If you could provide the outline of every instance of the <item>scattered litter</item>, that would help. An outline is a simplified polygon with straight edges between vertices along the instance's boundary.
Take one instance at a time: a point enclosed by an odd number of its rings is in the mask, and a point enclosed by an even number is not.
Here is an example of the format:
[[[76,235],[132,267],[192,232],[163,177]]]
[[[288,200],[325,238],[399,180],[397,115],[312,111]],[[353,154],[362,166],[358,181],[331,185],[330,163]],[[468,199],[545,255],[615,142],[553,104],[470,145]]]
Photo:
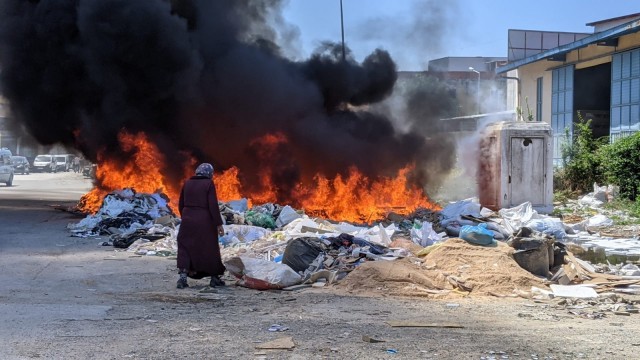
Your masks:
[[[608,229],[621,215],[595,205],[609,201],[615,192],[614,188],[594,186],[594,192],[580,201],[568,202],[567,209],[588,209],[589,213],[566,215],[561,219],[538,214],[529,202],[495,213],[483,208],[476,197],[452,203],[441,210],[418,209],[406,216],[391,212],[378,222],[365,225],[311,218],[302,210],[270,203],[250,207],[247,199],[219,203],[226,233],[219,238],[223,260],[240,285],[259,290],[280,289],[292,291],[313,287],[341,286],[351,292],[380,292],[414,296],[447,297],[486,295],[501,297],[521,296],[526,298],[547,301],[559,297],[565,299],[597,299],[601,293],[640,294],[640,267],[623,259],[611,264],[609,256],[640,256],[640,226]],[[68,226],[73,237],[103,237],[99,244],[124,250],[137,256],[160,256],[175,259],[180,220],[171,210],[166,196],[159,193],[147,194],[124,189],[106,195],[98,212]],[[602,261],[590,263],[583,255],[602,254]],[[636,309],[610,310],[633,314]],[[104,260],[128,261],[124,258],[109,257]],[[447,304],[446,308],[456,308],[455,304]],[[589,313],[584,316],[600,316]]]
[[[254,347],[257,349],[270,349],[275,350],[282,349],[287,350],[295,348],[295,344],[292,337],[285,337],[279,339],[259,344]]]
[[[364,342],[373,343],[378,343],[385,342],[385,340],[376,339],[372,337],[365,335],[364,336],[363,334],[362,339]]]
[[[268,329],[269,332],[283,332],[289,330],[289,328],[288,327],[277,324],[272,324]]]
[[[456,323],[437,323],[423,322],[411,320],[404,321],[386,321],[386,323],[392,327],[415,327],[436,328],[464,328],[464,326]]]
[[[561,285],[553,284],[549,286],[552,290],[555,297],[583,298],[594,298],[598,297],[597,292],[592,288],[587,286],[579,285]]]

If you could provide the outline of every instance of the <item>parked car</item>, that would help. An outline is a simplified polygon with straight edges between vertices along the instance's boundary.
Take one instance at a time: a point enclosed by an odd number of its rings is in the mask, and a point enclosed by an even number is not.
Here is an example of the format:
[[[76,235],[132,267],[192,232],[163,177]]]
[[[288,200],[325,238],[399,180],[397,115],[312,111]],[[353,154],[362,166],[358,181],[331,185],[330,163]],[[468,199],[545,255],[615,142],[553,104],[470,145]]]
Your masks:
[[[96,174],[97,166],[96,164],[88,163],[83,167],[82,172],[84,176],[93,179],[95,179]]]
[[[57,170],[60,171],[65,171],[67,172],[73,170],[73,160],[75,157],[75,155],[69,154],[62,154],[60,155],[55,155]]]
[[[57,169],[57,165],[55,159],[53,155],[38,155],[34,160],[32,169],[35,173],[35,171],[48,172],[55,172]]]
[[[11,162],[14,168],[14,172],[16,173],[25,174],[30,174],[30,165],[26,157],[20,156],[12,156],[11,158]]]
[[[67,163],[67,159],[65,155],[54,155],[54,157],[56,164],[56,171],[67,171],[67,167],[71,165],[68,165]]]
[[[0,182],[6,183],[6,186],[12,186],[12,182],[14,177],[14,169],[11,163],[11,158],[12,154],[10,150],[6,148],[0,148]]]

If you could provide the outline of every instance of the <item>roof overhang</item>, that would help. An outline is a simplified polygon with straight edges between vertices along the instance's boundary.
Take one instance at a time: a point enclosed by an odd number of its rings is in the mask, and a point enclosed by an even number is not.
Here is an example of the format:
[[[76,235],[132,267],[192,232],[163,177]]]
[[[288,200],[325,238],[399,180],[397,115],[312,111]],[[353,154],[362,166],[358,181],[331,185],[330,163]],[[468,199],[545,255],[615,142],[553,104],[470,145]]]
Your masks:
[[[530,63],[545,59],[552,61],[564,61],[568,52],[585,47],[592,44],[603,44],[601,45],[617,44],[617,39],[622,36],[640,31],[640,19],[600,32],[571,43],[557,47],[523,59],[518,60],[496,69],[497,74],[504,73]]]

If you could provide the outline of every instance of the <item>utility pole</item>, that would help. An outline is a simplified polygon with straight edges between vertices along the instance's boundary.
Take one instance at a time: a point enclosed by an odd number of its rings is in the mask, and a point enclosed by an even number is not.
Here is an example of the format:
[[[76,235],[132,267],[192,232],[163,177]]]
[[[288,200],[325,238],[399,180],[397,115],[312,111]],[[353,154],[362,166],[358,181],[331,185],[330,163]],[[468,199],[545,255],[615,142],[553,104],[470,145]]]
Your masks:
[[[343,2],[344,1],[340,0],[340,5],[341,25],[342,45],[342,58],[343,62],[346,61],[345,45],[344,34],[343,12]]]

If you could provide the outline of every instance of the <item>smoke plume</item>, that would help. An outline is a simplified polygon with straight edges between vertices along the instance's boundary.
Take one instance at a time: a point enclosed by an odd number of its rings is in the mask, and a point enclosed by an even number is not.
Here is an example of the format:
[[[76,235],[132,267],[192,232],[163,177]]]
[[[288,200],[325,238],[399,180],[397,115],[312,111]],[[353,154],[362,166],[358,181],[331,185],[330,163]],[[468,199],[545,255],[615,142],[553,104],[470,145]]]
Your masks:
[[[360,42],[371,43],[376,43],[383,39],[392,46],[394,57],[405,66],[404,70],[411,70],[427,69],[427,60],[447,55],[445,53],[448,46],[446,39],[462,36],[465,27],[460,25],[466,22],[466,13],[461,9],[457,0],[440,1],[436,0],[412,0],[409,6],[409,13],[393,14],[367,19],[354,28],[354,35]]]
[[[243,0],[225,1],[191,0],[30,0],[3,0],[0,6],[0,56],[2,93],[10,102],[13,120],[22,125],[42,144],[60,143],[76,147],[93,161],[101,150],[124,159],[128,156],[119,148],[117,136],[122,130],[147,133],[169,160],[164,173],[178,182],[182,174],[185,151],[222,169],[237,165],[244,175],[241,182],[247,187],[257,186],[256,173],[265,166],[271,167],[273,182],[279,184],[279,200],[287,200],[294,185],[304,178],[319,173],[329,177],[344,173],[354,165],[367,176],[392,175],[407,164],[416,163],[418,171],[436,157],[435,143],[424,140],[424,126],[397,132],[388,117],[365,110],[368,106],[391,95],[397,77],[396,66],[388,52],[377,49],[359,63],[348,53],[344,62],[340,45],[326,43],[305,61],[290,60],[279,43],[295,41],[295,28],[284,26],[281,16],[282,1]],[[260,141],[267,134],[286,137],[287,141],[269,145],[270,153]],[[414,179],[427,183],[430,179],[427,171],[419,171]]]

